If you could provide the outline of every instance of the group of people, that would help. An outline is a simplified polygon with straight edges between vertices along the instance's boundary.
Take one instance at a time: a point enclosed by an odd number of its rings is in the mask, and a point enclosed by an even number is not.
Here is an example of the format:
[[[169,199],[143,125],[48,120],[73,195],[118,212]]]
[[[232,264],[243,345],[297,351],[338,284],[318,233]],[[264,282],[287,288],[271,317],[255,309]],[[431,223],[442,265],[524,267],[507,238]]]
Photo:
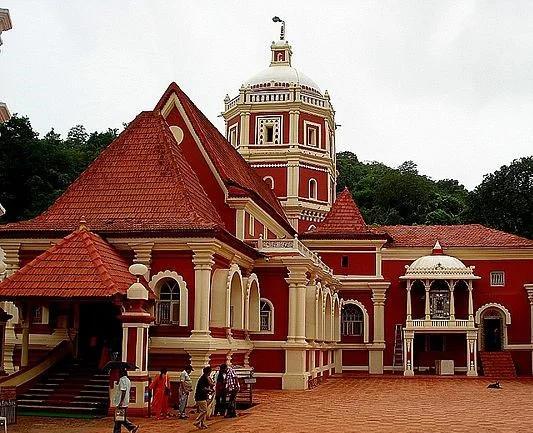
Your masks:
[[[226,364],[221,364],[213,378],[212,368],[209,366],[204,367],[202,376],[198,380],[195,393],[195,400],[198,410],[198,416],[193,424],[200,429],[207,429],[206,421],[211,415],[215,416],[220,415],[227,418],[236,417],[236,396],[240,389],[238,379],[234,370]],[[189,398],[187,393],[186,398]]]
[[[236,417],[236,396],[240,389],[239,382],[235,370],[226,364],[222,364],[217,371],[213,372],[210,366],[204,367],[202,375],[197,382],[194,397],[198,414],[193,424],[200,429],[207,429],[206,421],[211,415],[215,416],[219,415],[227,418]],[[161,368],[160,373],[154,377],[148,388],[153,392],[151,408],[157,420],[169,416],[170,398],[171,393],[170,380],[166,368]],[[180,375],[178,394],[179,398],[177,406],[180,419],[187,419],[186,410],[189,395],[193,389],[192,381],[190,375],[193,370],[192,366],[187,365]],[[119,408],[127,408],[129,401],[129,389],[131,385],[125,369],[121,369],[117,392],[115,396],[115,405]],[[124,419],[115,419],[114,433],[120,433],[122,424],[132,433],[136,433],[139,427],[127,420],[124,410]]]

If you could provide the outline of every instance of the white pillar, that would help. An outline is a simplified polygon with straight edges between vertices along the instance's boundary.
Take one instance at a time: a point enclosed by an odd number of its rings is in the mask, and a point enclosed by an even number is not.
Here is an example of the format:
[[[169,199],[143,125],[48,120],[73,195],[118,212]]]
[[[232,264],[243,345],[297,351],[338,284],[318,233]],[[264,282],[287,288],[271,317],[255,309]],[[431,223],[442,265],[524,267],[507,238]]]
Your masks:
[[[431,317],[430,314],[430,283],[427,279],[424,283],[425,293],[425,321],[429,321]]]
[[[530,341],[533,346],[533,284],[525,284],[524,287],[526,290],[528,297],[528,298],[530,305]],[[533,370],[533,349],[531,352],[531,358],[532,372]]]
[[[411,323],[412,319],[412,308],[411,289],[411,282],[412,281],[408,280],[406,290],[407,288],[407,294],[406,313],[406,321]]]
[[[214,254],[218,247],[212,243],[200,244],[189,245],[193,250],[194,255],[193,259],[195,275],[195,290],[194,327],[192,331],[193,336],[198,337],[207,337],[211,334],[209,329],[210,305],[211,283],[211,273],[214,262]]]
[[[473,289],[472,282],[470,279],[468,282],[468,314],[469,326],[473,326],[474,321],[473,308]]]
[[[316,284],[315,275],[311,275],[308,285],[306,287],[306,293],[305,322],[305,333],[306,339],[311,340],[315,340],[318,338],[317,327],[317,316],[316,311],[317,307],[316,292],[317,289]]]
[[[451,321],[455,321],[455,309],[454,290],[454,282],[452,279],[449,283],[450,295],[450,319]]]
[[[384,329],[385,319],[384,321],[384,316],[387,285],[382,285],[378,287],[372,287],[372,295],[374,323],[373,324],[373,345],[376,350],[369,350],[369,374],[383,374],[383,352],[385,348]]]
[[[477,376],[477,331],[468,331],[466,336],[467,342],[467,348],[466,346],[467,352],[467,376]]]
[[[410,331],[405,331],[404,336],[404,376],[414,376],[413,364],[414,358],[413,354],[414,346],[413,341],[414,343],[414,332]]]

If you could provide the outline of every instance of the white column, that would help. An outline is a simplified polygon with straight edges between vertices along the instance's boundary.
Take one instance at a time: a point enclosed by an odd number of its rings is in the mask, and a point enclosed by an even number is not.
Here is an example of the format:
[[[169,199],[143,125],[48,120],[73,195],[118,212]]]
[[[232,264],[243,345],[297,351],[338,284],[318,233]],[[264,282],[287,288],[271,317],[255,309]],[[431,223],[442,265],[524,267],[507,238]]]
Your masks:
[[[470,279],[468,282],[468,314],[469,326],[473,326],[474,322],[473,307],[473,289],[472,282]]]
[[[195,298],[194,321],[194,328],[191,333],[196,337],[202,336],[206,337],[210,335],[209,325],[210,309],[211,275],[212,267],[214,263],[214,254],[218,247],[212,243],[198,244],[190,245],[194,254],[193,259],[195,275]]]
[[[373,350],[369,350],[369,374],[383,374],[383,352],[385,348],[384,327],[385,322],[384,317],[387,284],[376,287],[372,287],[373,314],[374,318],[373,329]]]
[[[26,302],[23,308],[19,307],[19,311],[23,311],[21,315],[23,317],[22,324],[22,337],[21,360],[21,368],[28,366],[29,358],[29,338],[30,316],[31,312],[29,306]]]
[[[404,338],[404,376],[414,376],[413,363],[414,359],[413,352],[414,332],[410,331],[405,331]]]
[[[449,280],[450,298],[450,319],[451,321],[455,321],[455,309],[454,290],[454,285],[455,283],[452,279],[450,282]]]
[[[150,281],[150,272],[152,256],[152,251],[154,243],[141,244],[141,245],[137,244],[131,245],[131,247],[135,255],[132,263],[138,263],[142,264],[146,266],[148,270],[144,276],[146,281]]]
[[[411,289],[411,282],[412,281],[408,280],[406,290],[407,288],[407,294],[406,313],[406,321],[411,323],[412,319],[412,308]]]
[[[316,286],[316,276],[312,274],[306,287],[306,297],[305,320],[305,326],[306,324],[305,333],[306,339],[311,340],[315,340],[318,338],[317,329],[317,316],[316,311],[317,307],[316,294],[317,287]]]
[[[424,281],[425,295],[425,321],[429,321],[431,317],[430,314],[430,284],[429,280]]]
[[[477,331],[468,331],[466,337],[467,343],[466,347],[467,353],[467,376],[477,376]]]
[[[304,266],[289,266],[289,277],[285,279],[289,285],[289,317],[287,341],[305,343],[306,327],[306,294],[307,278],[306,274],[307,268]]]

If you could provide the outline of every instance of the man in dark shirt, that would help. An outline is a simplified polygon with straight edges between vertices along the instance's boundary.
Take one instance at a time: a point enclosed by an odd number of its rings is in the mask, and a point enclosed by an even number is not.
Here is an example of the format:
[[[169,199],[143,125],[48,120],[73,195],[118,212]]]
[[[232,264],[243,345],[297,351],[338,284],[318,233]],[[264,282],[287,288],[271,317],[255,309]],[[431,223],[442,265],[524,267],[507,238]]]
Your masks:
[[[203,368],[203,375],[199,379],[197,383],[195,394],[195,400],[197,404],[198,408],[198,416],[193,424],[200,429],[207,429],[205,422],[207,415],[207,402],[210,390],[211,392],[210,386],[209,377],[211,373],[211,366],[207,366]]]

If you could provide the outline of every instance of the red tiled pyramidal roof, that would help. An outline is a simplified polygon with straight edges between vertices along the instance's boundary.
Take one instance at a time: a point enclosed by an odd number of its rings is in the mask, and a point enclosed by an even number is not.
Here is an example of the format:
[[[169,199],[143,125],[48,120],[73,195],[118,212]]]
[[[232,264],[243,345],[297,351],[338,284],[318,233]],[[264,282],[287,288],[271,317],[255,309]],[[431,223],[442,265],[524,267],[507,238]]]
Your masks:
[[[316,229],[304,232],[302,238],[323,238],[364,239],[387,239],[386,232],[376,230],[368,227],[360,211],[347,188],[345,188],[342,193],[338,196],[330,211],[322,222],[316,225]]]
[[[462,225],[406,226],[402,225],[394,226],[378,226],[377,228],[386,232],[392,237],[393,241],[389,243],[389,247],[433,247],[437,240],[444,247],[533,247],[533,241],[528,239],[477,224],[470,224],[468,225]]]
[[[93,231],[102,232],[175,231],[211,229],[225,225],[201,185],[196,174],[186,160],[161,114],[157,112],[142,112],[130,124],[79,177],[47,211],[32,220],[0,226],[0,235],[15,231],[74,231],[80,219],[83,215]]]
[[[95,233],[80,229],[70,234],[22,268],[0,283],[0,298],[35,297],[59,297],[63,298],[98,297],[110,297],[118,294],[125,295],[129,286],[137,280],[128,270],[128,264],[116,250]]]
[[[262,207],[290,232],[294,231],[290,225],[279,201],[271,189],[218,130],[195,105],[176,83],[171,83],[156,106],[156,110],[162,109],[172,94],[176,95],[202,144],[220,177],[228,189],[231,197],[231,191],[238,191],[238,196],[246,195],[252,197],[256,203]]]

